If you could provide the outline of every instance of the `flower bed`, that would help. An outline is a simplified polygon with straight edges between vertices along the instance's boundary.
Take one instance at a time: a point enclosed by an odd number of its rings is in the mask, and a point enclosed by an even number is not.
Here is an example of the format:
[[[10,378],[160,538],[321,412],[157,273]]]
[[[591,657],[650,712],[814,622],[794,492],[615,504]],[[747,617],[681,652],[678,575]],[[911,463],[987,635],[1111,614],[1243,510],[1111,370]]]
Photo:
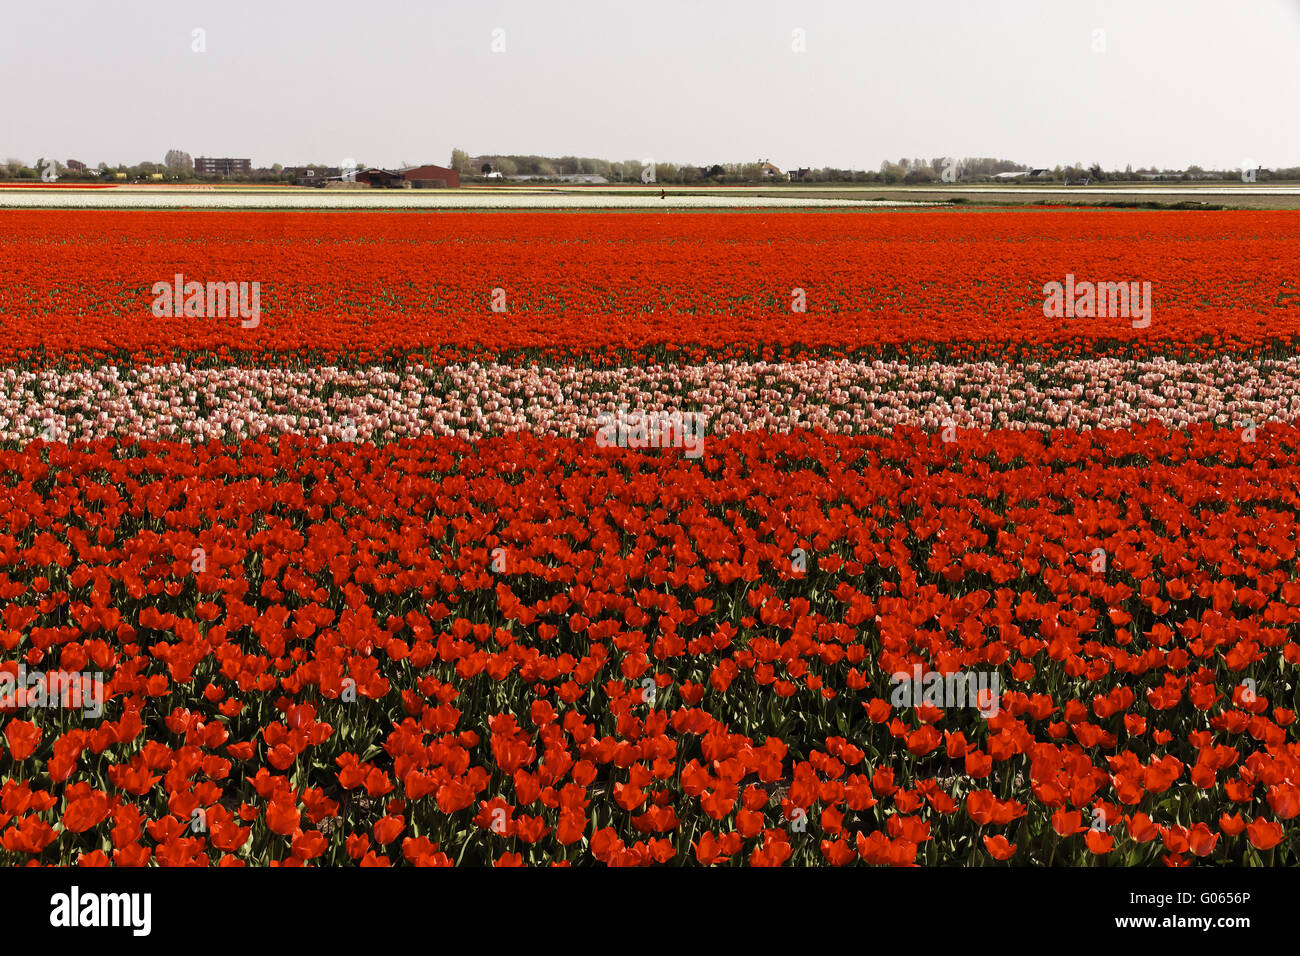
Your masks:
[[[1071,357],[1216,359],[1226,354],[1288,358],[1300,342],[1300,240],[1293,213],[1091,211],[1087,210],[686,213],[671,215],[593,213],[157,212],[0,211],[0,256],[9,278],[0,287],[0,362],[35,367],[173,362],[269,366],[488,362],[626,366],[674,362],[856,360],[1052,362]],[[1048,318],[1044,287],[1069,275],[1088,281],[1143,281],[1153,285],[1151,326],[1136,329],[1129,318]],[[171,284],[178,273],[187,281],[260,283],[261,315],[255,328],[217,315],[160,317],[152,311],[157,283]]]
[[[1300,865],[1300,744],[1296,739],[1300,410],[1287,258],[1298,243],[1293,214],[1022,212],[650,216],[0,213],[10,278],[0,297],[0,863],[107,865]],[[1115,319],[1046,321],[1040,288],[1068,273],[1153,281],[1156,307],[1149,329]],[[151,284],[176,274],[261,283],[262,321],[148,318]],[[700,424],[689,444],[603,430],[627,410],[639,421]],[[809,312],[789,314],[788,286],[808,291]],[[491,312],[491,290],[507,285],[507,312]]]

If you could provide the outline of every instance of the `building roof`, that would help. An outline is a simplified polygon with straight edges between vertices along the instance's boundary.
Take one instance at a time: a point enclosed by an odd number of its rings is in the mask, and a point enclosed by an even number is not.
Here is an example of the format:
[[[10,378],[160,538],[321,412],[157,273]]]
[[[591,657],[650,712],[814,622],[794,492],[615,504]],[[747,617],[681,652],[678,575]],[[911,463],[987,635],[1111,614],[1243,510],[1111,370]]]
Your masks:
[[[431,178],[443,178],[447,174],[460,175],[454,170],[449,168],[431,164],[403,168],[399,173],[408,179]]]

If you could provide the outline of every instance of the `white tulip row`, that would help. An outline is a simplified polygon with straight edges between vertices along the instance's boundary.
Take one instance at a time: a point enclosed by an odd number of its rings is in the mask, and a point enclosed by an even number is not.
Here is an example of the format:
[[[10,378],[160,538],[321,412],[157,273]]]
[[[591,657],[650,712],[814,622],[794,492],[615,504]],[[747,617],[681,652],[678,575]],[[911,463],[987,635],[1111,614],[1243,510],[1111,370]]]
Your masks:
[[[1256,362],[1226,358],[1205,362],[1106,358],[1017,365],[996,362],[911,364],[897,361],[746,362],[613,368],[547,367],[496,364],[436,367],[191,368],[178,364],[71,371],[6,369],[0,372],[0,441],[20,442],[42,437],[54,441],[115,437],[143,440],[203,441],[270,432],[378,442],[429,434],[471,437],[522,430],[567,437],[594,435],[602,416],[628,410],[651,413],[690,413],[706,416],[713,435],[756,429],[782,432],[816,427],[834,433],[885,433],[896,427],[1048,429],[1124,428],[1149,420],[1177,429],[1200,421],[1242,429],[1269,421],[1300,422],[1300,357]]]

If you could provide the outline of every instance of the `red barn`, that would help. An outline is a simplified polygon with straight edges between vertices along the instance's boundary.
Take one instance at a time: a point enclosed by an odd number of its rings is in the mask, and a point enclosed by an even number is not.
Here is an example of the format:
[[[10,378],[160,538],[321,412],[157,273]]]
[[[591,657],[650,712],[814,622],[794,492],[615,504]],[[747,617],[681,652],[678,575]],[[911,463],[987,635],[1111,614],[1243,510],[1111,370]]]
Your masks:
[[[402,177],[415,188],[458,188],[460,184],[460,174],[455,170],[434,165],[425,165],[402,170]]]

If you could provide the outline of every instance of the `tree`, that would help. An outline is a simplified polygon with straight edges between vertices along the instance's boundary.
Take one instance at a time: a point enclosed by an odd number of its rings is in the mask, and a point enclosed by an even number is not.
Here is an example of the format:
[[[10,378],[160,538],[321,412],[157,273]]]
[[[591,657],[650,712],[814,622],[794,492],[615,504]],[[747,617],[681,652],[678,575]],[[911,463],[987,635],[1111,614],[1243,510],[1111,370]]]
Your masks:
[[[453,148],[451,154],[450,165],[452,169],[462,174],[468,174],[472,173],[472,167],[469,155],[464,150]]]
[[[194,166],[193,161],[190,155],[177,149],[167,150],[164,161],[164,165],[170,170],[177,173],[193,172]]]

